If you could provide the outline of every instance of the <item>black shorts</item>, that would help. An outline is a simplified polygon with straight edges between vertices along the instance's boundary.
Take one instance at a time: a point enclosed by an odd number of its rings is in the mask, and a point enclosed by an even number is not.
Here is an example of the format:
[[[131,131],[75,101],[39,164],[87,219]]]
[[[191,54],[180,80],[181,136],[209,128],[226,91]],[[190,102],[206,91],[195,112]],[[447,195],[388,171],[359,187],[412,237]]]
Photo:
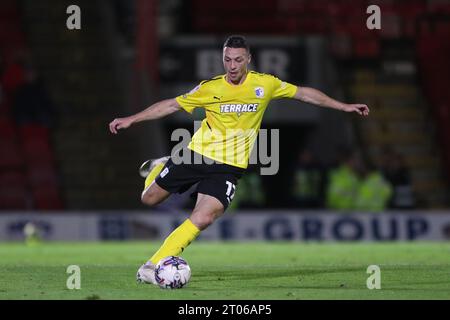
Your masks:
[[[191,160],[191,164],[174,164],[171,158],[169,159],[160,173],[155,180],[160,187],[171,193],[181,193],[185,192],[198,182],[194,194],[199,193],[206,194],[216,198],[221,202],[226,210],[233,199],[238,181],[244,173],[245,169],[221,163],[206,164],[208,163],[194,164]]]

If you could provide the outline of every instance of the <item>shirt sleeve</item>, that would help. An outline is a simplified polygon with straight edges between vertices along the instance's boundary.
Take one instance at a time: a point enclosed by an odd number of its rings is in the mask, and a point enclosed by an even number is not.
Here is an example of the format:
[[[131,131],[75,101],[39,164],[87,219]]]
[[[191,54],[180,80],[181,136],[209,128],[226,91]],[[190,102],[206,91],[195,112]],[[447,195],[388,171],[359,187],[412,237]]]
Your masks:
[[[276,77],[273,77],[273,88],[272,99],[289,98],[291,98],[296,94],[297,90],[297,86],[287,82],[283,81]]]
[[[202,87],[202,83],[198,85],[189,92],[181,95],[175,98],[176,100],[183,109],[188,112],[191,113],[198,107],[202,107],[205,95],[204,91],[205,91]]]

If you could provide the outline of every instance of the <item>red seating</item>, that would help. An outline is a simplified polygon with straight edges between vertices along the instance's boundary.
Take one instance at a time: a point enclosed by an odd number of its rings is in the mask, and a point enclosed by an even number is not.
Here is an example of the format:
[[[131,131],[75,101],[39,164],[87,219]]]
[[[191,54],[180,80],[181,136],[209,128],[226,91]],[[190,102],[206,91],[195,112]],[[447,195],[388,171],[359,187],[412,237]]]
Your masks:
[[[431,13],[441,14],[445,13],[450,14],[450,3],[446,1],[431,1],[428,5],[428,12]]]
[[[412,21],[416,19],[425,13],[427,8],[425,1],[419,0],[413,1],[409,0],[411,1],[399,1],[394,4],[395,12],[402,16],[405,20],[410,20]]]
[[[32,186],[53,185],[57,185],[57,177],[56,173],[52,164],[41,164],[31,163],[28,168],[27,173],[29,181]]]
[[[18,27],[17,23],[14,21],[3,20],[0,24],[0,43],[5,44],[11,45],[14,44],[19,44],[24,42],[24,36],[23,34]]]
[[[14,29],[9,29],[9,31],[19,31],[20,15],[17,4],[17,1],[11,0],[2,0],[0,6],[0,23],[1,21],[13,23],[15,24]]]
[[[305,15],[303,16],[298,18],[298,32],[305,34],[311,33],[316,34],[323,34],[327,33],[329,29],[328,24],[326,19],[321,19],[320,16],[313,16]]]
[[[0,172],[0,187],[3,188],[9,188],[26,186],[26,181],[27,181],[25,176],[21,171],[15,170],[16,171],[10,170],[12,171],[8,171]]]
[[[450,64],[447,57],[450,56],[450,46],[447,41],[450,37],[450,22],[439,20],[425,20],[420,22],[419,34],[417,38],[417,51],[419,60],[419,64],[422,75],[424,91],[430,103],[437,126],[438,126],[439,140],[448,165],[450,166],[450,105],[448,104],[450,100],[450,90],[447,89],[450,87]]]
[[[0,105],[0,209],[41,209],[62,208],[62,206],[57,187],[57,178],[54,166],[53,153],[50,144],[50,135],[48,128],[35,124],[28,124],[17,127],[10,115],[12,106],[11,102],[16,90],[24,81],[24,70],[22,64],[15,62],[21,53],[21,49],[26,49],[19,6],[17,0],[1,0],[0,5],[0,44],[2,60],[4,64],[4,69],[0,78],[3,94]]]
[[[49,130],[47,127],[37,124],[24,124],[26,125],[21,125],[19,128],[19,133],[22,139],[22,141],[37,140],[43,140],[48,141],[49,139]]]
[[[0,139],[10,139],[15,138],[17,131],[16,125],[15,124],[12,120],[7,117],[1,115],[0,120]]]
[[[9,172],[0,172],[0,209],[27,209],[29,206],[30,200],[28,196],[27,191],[26,177],[19,171],[13,171]]]
[[[53,153],[50,146],[48,141],[40,140],[28,140],[23,142],[23,151],[26,162],[30,164],[32,163],[45,164],[51,164],[54,160]]]
[[[355,38],[354,41],[354,55],[359,58],[375,58],[379,55],[380,51],[380,44],[378,39],[373,37],[363,37],[361,38]]]
[[[47,187],[48,186],[44,186],[36,188],[32,191],[34,202],[34,208],[41,210],[58,210],[63,209],[63,205],[61,199],[59,195],[59,190],[53,186]]]
[[[6,117],[0,117],[0,169],[11,168],[16,168],[20,167],[23,163],[22,155],[19,150],[19,146],[16,137],[16,133],[17,135],[15,124],[11,120]]]
[[[306,0],[280,0],[260,1],[252,0],[246,1],[234,0],[230,2],[201,0],[194,0],[191,6],[193,19],[193,26],[195,30],[205,33],[221,33],[226,34],[237,31],[253,33],[271,34],[275,33],[294,34],[305,34],[309,33],[326,35],[332,33],[349,35],[360,38],[368,35],[368,31],[365,26],[368,15],[366,11],[369,5],[378,5],[382,13],[383,27],[380,32],[383,37],[393,38],[402,37],[413,37],[416,33],[416,21],[426,13],[429,5],[431,12],[447,12],[448,4],[430,4],[425,0],[398,1],[388,0],[376,0],[369,2],[361,0],[350,1],[346,0],[327,1],[323,0],[310,1]],[[371,30],[372,34],[380,31]],[[255,23],[251,22],[254,16]]]
[[[279,1],[277,7],[278,11],[282,14],[290,14],[297,15],[306,14],[308,9],[307,6],[307,1],[303,0],[286,0],[282,1]]]
[[[18,145],[13,141],[0,141],[0,153],[1,151],[0,160],[0,169],[5,169],[18,168],[22,167],[24,163],[22,155],[19,150]]]
[[[0,190],[0,210],[25,210],[30,208],[30,199],[28,198],[27,191],[23,188],[10,188],[6,190]]]
[[[373,30],[368,30],[366,27],[366,23],[365,16],[359,15],[361,16],[355,16],[350,18],[346,17],[339,18],[338,20],[331,20],[331,31],[336,34],[343,34],[350,35],[354,37],[362,37],[375,34],[379,31]]]

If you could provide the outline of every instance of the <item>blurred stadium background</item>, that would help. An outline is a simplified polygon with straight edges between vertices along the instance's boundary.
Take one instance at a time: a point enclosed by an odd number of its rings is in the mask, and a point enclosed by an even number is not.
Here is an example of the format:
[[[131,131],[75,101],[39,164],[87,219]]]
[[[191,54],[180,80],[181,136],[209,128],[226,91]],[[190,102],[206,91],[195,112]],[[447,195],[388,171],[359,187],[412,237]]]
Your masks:
[[[450,2],[434,0],[390,1],[345,1],[269,0],[265,1],[151,0],[58,1],[48,0],[1,0],[0,5],[0,241],[22,240],[25,225],[31,221],[45,240],[98,240],[161,239],[190,212],[193,203],[189,196],[175,196],[157,209],[148,209],[139,202],[143,181],[138,174],[138,167],[145,159],[167,155],[176,143],[170,140],[175,128],[185,128],[193,132],[193,119],[202,119],[201,112],[192,116],[181,112],[162,120],[140,124],[115,136],[110,134],[107,124],[116,117],[132,114],[161,99],[177,96],[191,89],[202,80],[222,73],[221,44],[230,34],[244,34],[251,43],[254,70],[273,74],[294,84],[315,87],[342,101],[369,104],[371,115],[366,119],[290,101],[273,101],[262,127],[280,129],[280,170],[276,176],[259,176],[256,164],[239,185],[236,200],[228,214],[200,236],[204,239],[333,240],[448,240],[450,235],[449,186],[450,154]],[[381,30],[366,29],[367,7],[372,4],[380,5],[381,13]],[[74,3],[81,8],[81,30],[68,30],[66,8]]]

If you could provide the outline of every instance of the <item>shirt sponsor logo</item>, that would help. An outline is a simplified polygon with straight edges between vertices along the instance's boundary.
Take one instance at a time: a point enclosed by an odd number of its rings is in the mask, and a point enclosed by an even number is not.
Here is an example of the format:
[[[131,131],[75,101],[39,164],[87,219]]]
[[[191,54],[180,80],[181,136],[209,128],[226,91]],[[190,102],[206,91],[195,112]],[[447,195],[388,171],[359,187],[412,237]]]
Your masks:
[[[259,104],[257,103],[255,104],[224,104],[220,105],[220,112],[223,113],[235,113],[239,116],[243,113],[256,112]]]

